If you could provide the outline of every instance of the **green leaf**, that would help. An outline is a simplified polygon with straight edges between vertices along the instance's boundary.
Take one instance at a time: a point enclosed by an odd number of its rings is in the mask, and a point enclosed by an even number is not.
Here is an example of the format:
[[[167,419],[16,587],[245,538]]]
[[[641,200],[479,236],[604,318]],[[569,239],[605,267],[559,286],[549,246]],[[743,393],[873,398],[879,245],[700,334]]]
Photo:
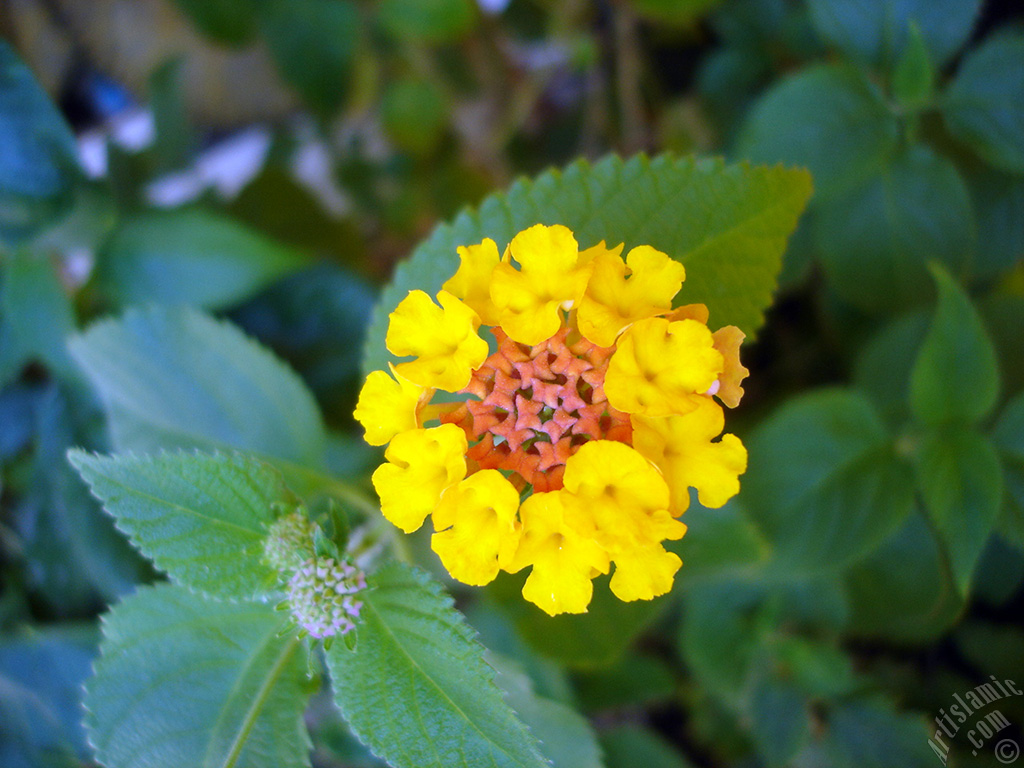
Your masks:
[[[765,562],[771,553],[769,546],[742,506],[734,499],[719,509],[703,508],[695,499],[684,518],[688,527],[686,534],[680,541],[667,543],[670,549],[681,557],[684,567],[679,574],[685,588],[692,584],[705,579],[710,580],[752,569]]]
[[[1002,523],[1009,537],[1020,549],[1024,549],[1024,393],[1020,393],[1007,404],[996,425],[993,434],[993,439],[1003,458],[1006,487],[1008,492],[1007,506]]]
[[[0,670],[0,762],[7,768],[77,768],[81,765],[72,745],[61,730],[59,720],[45,700],[34,692],[34,681],[28,685],[8,679]]]
[[[963,604],[947,571],[941,547],[923,515],[912,514],[903,527],[872,554],[852,567],[845,578],[851,607],[850,631],[855,636],[875,638],[899,642],[922,643],[939,637],[957,620]]]
[[[450,42],[464,36],[476,22],[477,14],[471,0],[381,0],[377,9],[379,21],[383,28],[392,35],[409,40],[436,43]]]
[[[98,415],[51,385],[41,392],[33,408],[34,452],[31,458],[30,484],[15,509],[14,526],[22,537],[21,546],[31,566],[27,571],[28,582],[58,613],[83,615],[94,609],[98,597],[109,601],[126,592],[147,574],[143,562],[90,495],[87,488],[67,462],[66,451],[82,438],[75,430],[77,420],[86,415],[95,419]]]
[[[255,16],[250,0],[174,0],[175,4],[189,17],[202,33],[222,43],[233,45],[243,45],[252,39],[256,30]]]
[[[575,688],[583,710],[591,712],[630,708],[640,708],[670,700],[676,692],[676,675],[672,667],[654,655],[628,654],[612,667],[577,673],[574,677]]]
[[[706,303],[714,326],[736,324],[750,336],[761,324],[780,265],[782,252],[810,193],[810,180],[804,171],[725,164],[718,160],[682,159],[663,154],[651,160],[641,155],[625,161],[611,155],[592,165],[579,160],[562,171],[548,171],[535,179],[516,182],[508,191],[487,197],[477,211],[467,209],[451,223],[439,226],[396,271],[392,284],[382,293],[368,336],[363,372],[386,368],[388,358],[384,344],[389,314],[411,288],[434,292],[458,269],[457,246],[492,238],[503,248],[516,233],[536,223],[563,224],[572,229],[581,247],[589,247],[604,239],[610,244],[624,242],[627,248],[647,243],[686,264],[687,279],[676,301]]]
[[[892,81],[893,95],[902,106],[911,110],[919,109],[929,103],[934,95],[935,83],[935,75],[926,44],[917,23],[911,20],[907,43],[897,62]]]
[[[955,78],[946,92],[942,107],[947,128],[956,137],[971,147],[986,161],[997,168],[1016,173],[1024,173],[1024,34],[1017,32],[1005,32],[989,39],[966,57]]]
[[[807,696],[818,698],[840,697],[853,691],[857,686],[850,657],[837,647],[822,641],[814,641],[792,635],[780,635],[771,645],[778,667],[778,672],[783,679],[790,680]]]
[[[88,757],[81,710],[82,686],[91,671],[92,661],[96,653],[97,633],[92,626],[64,625],[59,627],[0,638],[0,690],[20,687],[34,699],[42,711],[41,715],[26,718],[23,728],[17,728],[17,717],[8,710],[0,722],[13,725],[13,733],[4,733],[4,726],[0,727],[0,763],[9,768],[47,765],[40,755],[30,755],[23,751],[20,757],[12,756],[19,751],[14,745],[20,741],[38,744],[52,744],[67,757],[76,754],[81,761]],[[0,710],[7,709],[11,702],[0,692]],[[77,761],[70,760],[70,764],[78,765]]]
[[[899,766],[903,768],[927,768],[936,764],[936,757],[929,745],[929,739],[934,732],[925,717],[898,711],[888,702],[869,700],[854,700],[831,709],[829,716],[829,727],[821,741],[821,752],[813,764],[830,766],[836,768],[884,768],[888,766]]]
[[[441,90],[429,80],[413,77],[408,77],[388,82],[381,101],[381,121],[388,138],[400,149],[418,155],[426,155],[433,151],[443,138],[449,119],[450,109]]]
[[[15,245],[25,242],[67,213],[74,201],[75,189],[81,180],[75,139],[60,113],[39,85],[31,72],[5,41],[0,40],[0,244]]]
[[[714,695],[727,701],[738,703],[756,653],[769,624],[767,615],[763,608],[764,592],[758,587],[737,580],[696,585],[684,595],[684,613],[679,636],[679,646],[686,665],[692,670],[698,681]]]
[[[646,768],[690,768],[692,764],[677,752],[675,748],[656,731],[633,724],[620,724],[601,732],[601,744],[605,753],[605,765],[609,768],[635,768],[640,765]]]
[[[749,467],[739,496],[774,547],[780,567],[805,570],[839,569],[869,552],[897,528],[910,510],[913,496],[910,468],[895,456],[885,428],[873,406],[862,396],[846,390],[830,389],[807,394],[790,401],[761,424],[748,441]]]
[[[960,286],[947,272],[936,266],[932,269],[938,290],[938,303],[933,322],[915,361],[910,383],[910,402],[913,415],[924,424],[935,425],[954,423],[974,424],[986,417],[995,406],[999,390],[999,371],[994,346],[971,300]]]
[[[538,741],[543,755],[554,768],[604,768],[600,750],[595,733],[586,719],[569,706],[537,695],[534,691],[532,681],[513,661],[488,653],[488,663],[497,670],[496,684],[505,692],[505,699]]]
[[[272,241],[218,214],[198,209],[163,212],[149,212],[128,219],[115,231],[98,259],[97,277],[101,288],[120,305],[152,303],[189,304],[212,309],[224,308],[238,303],[304,263],[305,259],[300,253]]]
[[[789,764],[807,740],[810,732],[810,723],[807,708],[808,703],[803,693],[794,684],[784,681],[768,679],[759,681],[751,693],[750,708],[752,734],[757,750],[768,766],[784,766]]]
[[[890,312],[928,299],[932,294],[926,264],[937,260],[954,272],[964,272],[976,247],[976,233],[969,192],[953,163],[920,144],[896,154],[865,183],[819,207],[814,223],[814,235],[830,284],[841,297],[868,312]]]
[[[276,586],[275,572],[261,559],[268,525],[274,521],[273,503],[294,501],[277,470],[245,455],[165,453],[155,456],[125,456],[103,457],[72,450],[70,460],[117,523],[139,549],[176,582],[218,598],[245,599],[264,597]]]
[[[351,652],[338,642],[326,653],[336,700],[354,733],[393,768],[453,768],[457,766],[546,766],[535,741],[503,700],[494,680],[494,670],[483,660],[482,651],[472,632],[452,606],[452,602],[426,574],[398,563],[390,563],[369,577],[370,589],[365,594],[357,645]]]
[[[16,348],[16,356],[23,360],[34,360],[43,362],[56,373],[65,377],[76,378],[78,374],[67,352],[66,339],[76,328],[75,312],[67,291],[61,283],[54,264],[48,258],[24,251],[11,253],[5,260],[5,279],[1,307],[10,338],[9,342]]]
[[[185,167],[192,160],[198,145],[198,137],[190,119],[186,100],[184,58],[180,56],[169,60],[155,69],[149,78],[150,107],[153,113],[156,136],[152,149],[157,158],[160,171],[171,171]]]
[[[896,148],[898,136],[898,125],[877,88],[860,74],[847,67],[835,65],[817,65],[780,80],[755,104],[741,133],[736,154],[756,162],[772,163],[779,162],[806,166],[812,174],[816,193],[816,204],[851,188],[877,171]]]
[[[812,20],[820,35],[848,56],[864,64],[886,67],[891,66],[912,43],[908,30],[911,21],[916,22],[933,61],[940,66],[953,56],[968,39],[981,7],[981,0],[808,0]]]
[[[1020,261],[1024,253],[1024,177],[985,168],[976,170],[966,176],[977,216],[978,244],[975,261],[972,267],[972,275],[984,281],[1000,276]]]
[[[967,595],[975,566],[991,534],[999,514],[1003,491],[1003,479],[999,456],[990,440],[972,429],[961,427],[950,427],[932,431],[922,440],[916,459],[917,476],[925,507],[949,553],[955,582],[962,595]]]
[[[269,0],[260,6],[262,33],[278,68],[285,79],[295,88],[306,103],[324,116],[332,115],[343,104],[351,90],[353,69],[362,31],[360,16],[356,4],[347,0]]]
[[[299,378],[266,350],[245,337],[237,328],[187,308],[151,307],[144,310],[129,310],[122,318],[100,321],[70,341],[72,353],[104,400],[116,450],[151,453],[163,448],[234,448],[312,467],[322,466],[326,440],[317,405]]]
[[[909,418],[909,396],[910,378],[915,359],[913,352],[921,347],[929,328],[929,316],[922,311],[917,311],[901,317],[884,326],[878,333],[867,342],[856,358],[853,377],[855,387],[870,398],[881,415],[894,427],[902,427]]]
[[[101,654],[86,692],[86,727],[98,761],[109,768],[200,766],[204,768],[301,768],[309,765],[310,743],[301,717],[310,693],[306,677],[307,660],[295,635],[279,637],[285,618],[268,606],[251,603],[212,603],[180,587],[165,584],[146,588],[113,608],[104,621]]]

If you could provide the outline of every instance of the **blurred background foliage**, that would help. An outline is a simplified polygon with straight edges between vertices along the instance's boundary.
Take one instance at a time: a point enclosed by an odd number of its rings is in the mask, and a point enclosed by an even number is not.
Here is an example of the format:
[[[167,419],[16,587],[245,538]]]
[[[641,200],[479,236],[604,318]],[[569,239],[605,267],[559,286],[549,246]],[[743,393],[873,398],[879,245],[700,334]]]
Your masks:
[[[64,460],[69,446],[109,447],[103,409],[64,342],[76,328],[134,304],[190,304],[228,318],[291,364],[313,390],[330,426],[334,471],[363,482],[377,455],[362,446],[350,416],[359,382],[362,338],[378,288],[432,226],[521,175],[610,152],[721,153],[731,160],[804,165],[813,172],[816,192],[785,257],[776,306],[745,357],[752,371],[746,399],[730,425],[750,446],[750,467],[740,496],[721,510],[690,509],[676,591],[654,603],[620,604],[599,587],[590,615],[550,619],[519,599],[515,577],[455,596],[490,650],[529,677],[539,694],[580,708],[597,732],[607,768],[703,766],[933,766],[934,715],[991,675],[1024,683],[1024,194],[1024,9],[1011,0],[378,0],[7,0],[0,7],[0,528],[0,765],[16,767],[88,765],[78,700],[97,642],[97,616],[110,601],[157,577],[114,529]],[[323,697],[308,712],[318,766],[374,766]],[[997,766],[990,745],[973,755],[962,734],[952,741],[950,765]],[[999,704],[1018,743],[1024,743],[1024,698]],[[597,755],[569,747],[567,765],[600,766]]]

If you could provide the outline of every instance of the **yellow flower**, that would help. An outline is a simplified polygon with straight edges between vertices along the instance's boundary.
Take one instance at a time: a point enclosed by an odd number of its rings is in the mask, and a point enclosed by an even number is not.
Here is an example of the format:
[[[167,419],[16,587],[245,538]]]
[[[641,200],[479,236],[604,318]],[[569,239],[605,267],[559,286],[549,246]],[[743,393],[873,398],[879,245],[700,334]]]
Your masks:
[[[695,320],[687,319],[671,322],[663,318],[650,318],[634,323],[618,340],[616,350],[610,361],[605,382],[605,391],[611,404],[621,411],[652,416],[662,416],[685,413],[697,406],[693,395],[703,394],[715,383],[724,366],[722,354],[714,348],[712,335],[707,326]]]
[[[417,414],[422,399],[429,400],[432,392],[411,382],[395,372],[394,365],[389,364],[393,377],[382,371],[375,371],[369,374],[359,394],[354,416],[364,428],[366,442],[374,446],[386,445],[396,434],[420,427]]]
[[[699,398],[697,407],[688,414],[657,418],[633,415],[633,444],[636,450],[659,467],[667,480],[672,500],[671,511],[677,515],[682,514],[689,506],[689,487],[696,488],[701,505],[717,509],[740,490],[738,477],[746,470],[747,456],[746,450],[738,438],[731,434],[724,435],[719,442],[712,442],[724,429],[724,415],[722,409],[709,397]]]
[[[672,300],[681,287],[685,274],[683,265],[649,246],[639,246],[630,250],[624,262],[615,252],[607,251],[597,253],[593,259],[594,273],[578,311],[579,332],[599,346],[608,347],[614,345],[620,332],[635,321],[665,313],[671,310]]]
[[[598,573],[606,573],[609,568],[608,553],[593,539],[581,536],[564,522],[563,492],[534,493],[520,507],[519,514],[522,521],[522,536],[514,558],[507,569],[512,573],[532,564],[532,570],[523,588],[523,596],[550,615],[585,612],[592,597],[592,579]]]
[[[500,262],[493,271],[490,296],[498,312],[501,327],[513,340],[535,346],[556,334],[562,324],[561,312],[578,304],[584,295],[590,275],[590,266],[578,266],[579,253],[576,240],[567,227],[536,225],[514,236],[508,251],[521,268],[517,270],[507,261]]]
[[[372,477],[373,484],[381,500],[382,513],[392,523],[407,533],[417,530],[437,505],[444,491],[465,478],[467,441],[464,431],[453,425],[447,424],[435,428],[410,430],[397,435],[391,442],[385,453],[386,463],[376,469]]]
[[[584,612],[592,599],[594,576],[612,570],[611,591],[622,600],[651,599],[670,590],[681,562],[662,545],[683,536],[687,527],[675,517],[687,508],[691,486],[705,506],[719,506],[737,492],[747,453],[734,435],[721,436],[725,418],[713,395],[731,407],[739,402],[746,370],[738,360],[743,334],[732,326],[711,333],[707,306],[695,303],[673,310],[670,305],[684,278],[684,267],[650,246],[634,247],[625,258],[602,242],[582,252],[566,227],[537,225],[517,234],[499,260],[499,244],[489,240],[459,248],[460,268],[438,294],[439,307],[422,291],[411,291],[390,316],[386,347],[395,355],[414,357],[391,368],[394,379],[381,370],[370,374],[360,394],[356,415],[373,445],[389,444],[385,463],[372,475],[385,518],[411,533],[433,515],[432,547],[452,577],[473,586],[490,583],[501,569],[512,573],[529,568],[522,595],[548,614]],[[463,401],[430,404],[436,389],[461,392]],[[497,342],[492,353],[477,332],[482,320]]]
[[[391,315],[386,340],[387,349],[396,356],[417,356],[416,360],[398,364],[395,371],[423,388],[438,388],[452,393],[466,386],[474,369],[479,367],[488,356],[488,345],[477,333],[480,322],[476,313],[455,296],[443,290],[438,293],[439,308],[424,291],[416,290],[410,292]]]
[[[668,514],[670,495],[668,486],[659,471],[636,450],[622,443],[607,440],[585,442],[567,462],[564,479],[564,501],[567,523],[581,535],[593,538],[615,558],[616,553],[668,538],[675,539],[682,537],[686,527]]]
[[[724,365],[723,370],[719,378],[719,388],[715,395],[728,407],[735,408],[739,403],[744,393],[741,382],[749,374],[749,370],[740,363],[739,356],[739,349],[745,337],[744,333],[738,328],[734,326],[726,326],[713,333],[714,347],[723,355]]]
[[[660,543],[650,543],[618,554],[615,559],[615,571],[610,582],[611,591],[622,601],[647,600],[665,594],[671,590],[674,575],[682,563],[678,556],[665,550]]]
[[[497,326],[500,321],[499,313],[490,297],[491,276],[500,259],[496,243],[489,238],[476,245],[458,247],[457,252],[460,258],[460,266],[455,275],[443,284],[443,290],[447,291],[461,299],[478,314],[482,323],[491,326]]]
[[[479,586],[489,583],[496,577],[500,567],[509,564],[518,544],[519,530],[516,515],[520,500],[519,492],[498,470],[482,470],[465,479],[445,492],[433,513],[434,525],[438,532],[432,535],[432,547],[452,577],[467,584]]]

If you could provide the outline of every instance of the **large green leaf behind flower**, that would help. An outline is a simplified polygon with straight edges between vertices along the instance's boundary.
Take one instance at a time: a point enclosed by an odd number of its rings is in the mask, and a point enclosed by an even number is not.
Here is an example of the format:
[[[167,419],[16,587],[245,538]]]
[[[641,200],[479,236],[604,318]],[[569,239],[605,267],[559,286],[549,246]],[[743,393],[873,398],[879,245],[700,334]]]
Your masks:
[[[386,369],[387,355],[384,343],[388,315],[412,288],[434,293],[458,269],[457,247],[493,238],[502,250],[516,233],[537,223],[565,225],[572,229],[582,249],[604,240],[610,245],[652,245],[687,265],[687,279],[676,300],[681,303],[698,302],[708,304],[713,327],[735,324],[751,335],[762,322],[764,309],[770,304],[786,243],[812,190],[808,172],[778,167],[754,167],[744,164],[728,165],[717,159],[680,158],[665,154],[652,159],[640,155],[625,161],[612,155],[592,165],[580,160],[561,170],[550,170],[531,180],[518,180],[508,191],[490,196],[476,209],[463,211],[453,222],[441,224],[396,271],[392,284],[383,293],[368,334],[364,371]]]

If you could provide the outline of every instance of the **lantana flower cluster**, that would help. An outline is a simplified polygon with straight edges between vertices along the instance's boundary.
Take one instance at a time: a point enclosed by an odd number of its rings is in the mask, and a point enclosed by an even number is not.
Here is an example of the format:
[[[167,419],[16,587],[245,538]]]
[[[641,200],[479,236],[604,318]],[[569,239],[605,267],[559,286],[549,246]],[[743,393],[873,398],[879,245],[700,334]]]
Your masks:
[[[502,255],[493,239],[457,249],[462,265],[434,299],[421,290],[411,290],[390,316],[386,348],[403,361],[369,374],[354,412],[372,445],[386,445],[385,462],[372,475],[385,518],[407,533],[433,518],[432,547],[452,577],[469,585],[486,585],[500,572],[531,568],[522,595],[549,614],[585,612],[592,597],[592,578],[613,568],[610,588],[621,600],[651,599],[670,590],[681,561],[663,542],[682,538],[687,526],[677,519],[688,507],[692,487],[705,507],[719,507],[738,492],[747,452],[738,438],[724,431],[723,405],[735,408],[743,393],[741,383],[747,372],[738,359],[743,333],[732,325],[711,332],[705,305],[672,306],[686,274],[683,265],[650,246],[607,248],[604,242],[582,251],[567,227],[536,225],[517,234]],[[461,395],[456,402],[432,403],[437,390]],[[494,348],[480,335],[481,325],[489,326]]]

